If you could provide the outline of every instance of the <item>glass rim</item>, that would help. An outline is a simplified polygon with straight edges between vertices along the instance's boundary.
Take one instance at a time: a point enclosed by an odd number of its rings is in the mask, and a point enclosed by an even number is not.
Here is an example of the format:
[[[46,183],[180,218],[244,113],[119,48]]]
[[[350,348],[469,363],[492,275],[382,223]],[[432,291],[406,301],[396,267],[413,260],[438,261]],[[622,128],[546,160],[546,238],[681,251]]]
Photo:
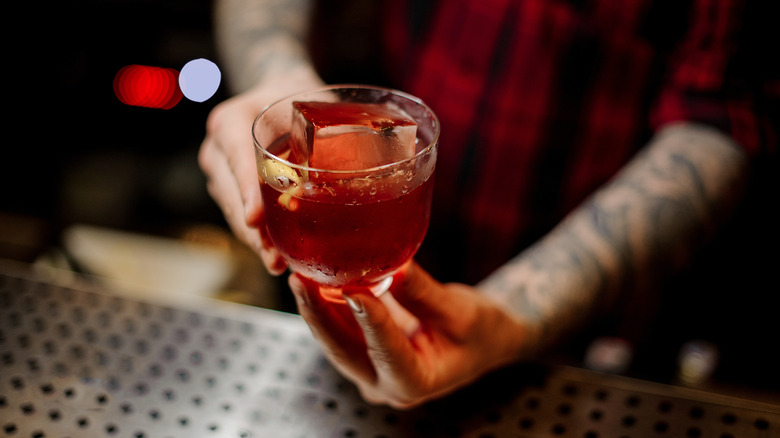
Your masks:
[[[277,100],[265,107],[255,119],[252,124],[252,139],[256,150],[260,150],[264,156],[269,159],[281,162],[294,169],[306,172],[316,172],[330,174],[350,175],[376,172],[391,169],[413,161],[427,154],[437,145],[441,131],[438,118],[433,110],[420,98],[408,93],[388,87],[357,84],[334,84],[308,90],[293,94]],[[434,133],[430,142],[423,148],[412,156],[390,163],[367,168],[344,170],[346,169],[323,169],[295,163],[282,158],[270,152],[257,141],[255,130],[264,114],[275,105],[288,100],[293,100],[298,96],[335,90],[350,89],[383,91],[406,99],[423,107],[433,120]]]

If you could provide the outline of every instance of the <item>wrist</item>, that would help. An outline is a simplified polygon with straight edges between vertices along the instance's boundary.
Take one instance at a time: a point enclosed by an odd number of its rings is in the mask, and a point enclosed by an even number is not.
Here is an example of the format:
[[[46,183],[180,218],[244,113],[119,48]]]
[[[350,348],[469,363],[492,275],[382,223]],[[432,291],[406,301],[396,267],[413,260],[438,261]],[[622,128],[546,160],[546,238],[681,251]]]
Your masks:
[[[542,324],[526,317],[503,304],[494,300],[483,294],[479,294],[483,303],[477,307],[482,309],[477,315],[478,322],[475,323],[479,328],[474,330],[479,338],[486,339],[493,339],[497,348],[493,350],[492,363],[484,363],[490,368],[498,368],[511,364],[531,360],[539,354],[542,336]]]
[[[501,309],[507,327],[504,332],[508,337],[505,342],[506,348],[503,354],[505,364],[521,362],[531,360],[539,356],[542,344],[542,325],[530,320],[524,319],[514,312]]]

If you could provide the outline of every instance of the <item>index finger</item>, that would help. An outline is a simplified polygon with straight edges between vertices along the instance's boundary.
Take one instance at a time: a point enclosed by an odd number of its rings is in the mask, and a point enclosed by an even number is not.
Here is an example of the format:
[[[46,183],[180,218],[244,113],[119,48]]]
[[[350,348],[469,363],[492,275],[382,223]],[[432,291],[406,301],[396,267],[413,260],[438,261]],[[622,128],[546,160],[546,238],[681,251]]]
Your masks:
[[[323,351],[333,365],[344,375],[354,382],[371,383],[375,381],[376,376],[365,351],[366,346],[360,329],[355,322],[351,312],[346,303],[340,304],[327,300],[320,295],[319,285],[307,278],[293,272],[288,278],[288,282],[297,302],[299,312],[308,325],[313,335],[320,343]]]
[[[207,129],[212,136],[217,147],[221,149],[238,187],[244,209],[244,219],[249,226],[257,226],[261,216],[260,214],[262,206],[252,133],[252,124],[258,112],[253,106],[238,102],[227,101],[214,108],[207,121]]]

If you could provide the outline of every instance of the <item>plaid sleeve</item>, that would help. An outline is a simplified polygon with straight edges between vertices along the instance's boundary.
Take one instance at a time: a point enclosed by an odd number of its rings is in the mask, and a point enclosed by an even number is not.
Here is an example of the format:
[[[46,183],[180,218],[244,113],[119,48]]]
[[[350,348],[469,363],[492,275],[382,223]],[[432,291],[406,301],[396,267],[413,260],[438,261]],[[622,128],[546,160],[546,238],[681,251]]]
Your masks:
[[[771,39],[769,33],[775,32],[777,25],[769,22],[773,15],[763,8],[772,2],[729,0],[693,0],[690,14],[691,22],[686,35],[672,56],[667,78],[652,114],[652,123],[655,128],[672,121],[691,121],[711,125],[729,135],[752,156],[768,153],[774,154],[777,148],[778,106],[780,99],[780,82],[777,65],[777,54],[768,47],[780,41],[775,34]]]

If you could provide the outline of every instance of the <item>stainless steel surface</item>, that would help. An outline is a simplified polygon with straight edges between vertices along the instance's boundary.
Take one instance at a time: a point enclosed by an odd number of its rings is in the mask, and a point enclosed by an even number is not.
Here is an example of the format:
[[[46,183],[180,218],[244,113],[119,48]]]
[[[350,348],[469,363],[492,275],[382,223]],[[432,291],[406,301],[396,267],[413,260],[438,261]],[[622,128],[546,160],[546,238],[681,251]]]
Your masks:
[[[583,437],[780,437],[780,406],[575,369],[525,365],[502,370],[452,396],[414,410],[400,412],[363,403],[353,386],[340,377],[323,359],[305,324],[295,315],[201,299],[189,303],[143,302],[83,280],[62,282],[20,266],[0,263],[0,437],[228,437],[245,438],[268,437]]]

